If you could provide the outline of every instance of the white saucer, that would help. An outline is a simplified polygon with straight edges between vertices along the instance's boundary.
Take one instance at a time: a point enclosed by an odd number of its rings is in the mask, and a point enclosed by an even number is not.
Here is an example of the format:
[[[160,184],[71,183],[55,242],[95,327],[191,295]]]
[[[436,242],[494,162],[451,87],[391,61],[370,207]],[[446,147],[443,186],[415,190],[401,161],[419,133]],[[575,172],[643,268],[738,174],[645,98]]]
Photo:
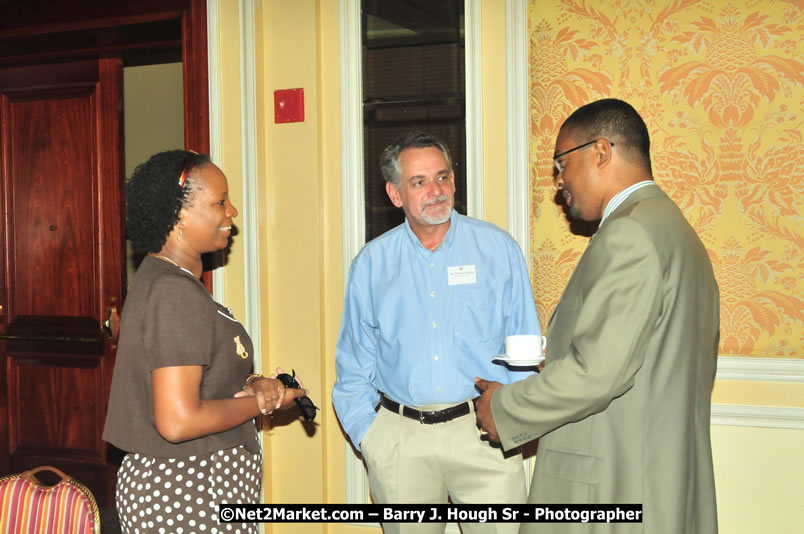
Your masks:
[[[507,364],[510,366],[521,367],[525,367],[536,366],[540,364],[544,361],[544,358],[536,359],[510,359],[507,355],[503,354],[502,355],[498,355],[492,358],[492,361],[496,361]]]

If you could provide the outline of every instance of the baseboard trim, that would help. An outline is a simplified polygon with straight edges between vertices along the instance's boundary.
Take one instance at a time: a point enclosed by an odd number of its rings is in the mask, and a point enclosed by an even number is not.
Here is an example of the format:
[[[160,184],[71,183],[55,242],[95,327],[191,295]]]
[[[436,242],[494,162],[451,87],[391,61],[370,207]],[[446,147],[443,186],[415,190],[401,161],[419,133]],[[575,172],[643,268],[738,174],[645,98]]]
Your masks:
[[[746,380],[769,381],[804,382],[804,359],[759,358],[744,356],[721,356],[718,360],[718,365],[716,379],[721,380]]]
[[[804,429],[804,408],[793,407],[736,405],[712,404],[711,425],[739,426],[773,428]]]

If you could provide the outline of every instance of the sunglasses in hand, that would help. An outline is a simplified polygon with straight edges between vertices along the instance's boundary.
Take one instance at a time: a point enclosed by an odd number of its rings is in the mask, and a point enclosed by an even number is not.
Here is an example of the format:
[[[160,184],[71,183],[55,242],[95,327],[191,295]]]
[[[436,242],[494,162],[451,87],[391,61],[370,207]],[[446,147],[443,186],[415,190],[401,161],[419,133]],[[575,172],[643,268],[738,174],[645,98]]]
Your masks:
[[[308,396],[306,396],[299,398],[295,398],[294,400],[301,410],[303,416],[306,421],[312,421],[316,418],[316,413],[319,408],[315,406]],[[301,386],[296,379],[295,370],[294,368],[291,375],[284,373],[279,374],[276,378],[281,381],[286,388],[301,389]]]

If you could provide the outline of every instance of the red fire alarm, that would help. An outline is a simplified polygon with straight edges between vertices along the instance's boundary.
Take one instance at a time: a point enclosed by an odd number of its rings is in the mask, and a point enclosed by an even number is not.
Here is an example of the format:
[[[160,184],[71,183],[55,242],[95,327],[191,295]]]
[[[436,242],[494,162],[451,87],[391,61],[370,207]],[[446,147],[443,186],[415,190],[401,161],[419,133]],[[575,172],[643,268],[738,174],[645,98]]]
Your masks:
[[[304,93],[303,88],[296,88],[294,89],[274,90],[275,116],[275,123],[304,122]]]

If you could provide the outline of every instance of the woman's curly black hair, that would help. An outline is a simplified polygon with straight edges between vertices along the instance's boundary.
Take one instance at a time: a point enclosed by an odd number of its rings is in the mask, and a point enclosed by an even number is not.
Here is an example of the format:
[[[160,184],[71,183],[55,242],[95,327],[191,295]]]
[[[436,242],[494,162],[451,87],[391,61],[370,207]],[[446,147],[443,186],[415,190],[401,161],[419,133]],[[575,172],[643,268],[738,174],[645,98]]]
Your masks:
[[[209,163],[211,159],[206,155],[180,150],[171,150],[153,155],[145,162],[137,166],[126,185],[126,219],[127,235],[134,249],[141,252],[158,252],[164,245],[168,236],[178,221],[180,209],[188,203],[195,188],[191,175],[194,170]],[[181,174],[190,157],[193,158],[186,182],[181,187],[178,182]]]

